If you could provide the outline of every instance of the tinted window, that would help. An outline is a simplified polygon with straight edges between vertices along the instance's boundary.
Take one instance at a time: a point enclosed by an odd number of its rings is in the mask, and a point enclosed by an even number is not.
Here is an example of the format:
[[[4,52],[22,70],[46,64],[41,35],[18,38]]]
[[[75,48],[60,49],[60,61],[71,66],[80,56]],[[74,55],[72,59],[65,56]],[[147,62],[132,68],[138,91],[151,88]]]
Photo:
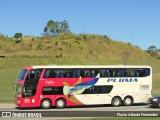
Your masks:
[[[55,78],[56,76],[56,71],[52,69],[47,69],[44,74],[44,78]]]
[[[117,68],[113,69],[115,68],[109,68],[111,69],[101,70],[100,71],[101,77],[145,77],[150,75],[150,69],[148,68]]]
[[[142,77],[149,76],[150,74],[150,69],[148,68],[108,68],[104,69],[103,67],[103,69],[99,68],[95,68],[91,69],[46,69],[45,73],[44,74],[44,78],[78,78],[80,77],[85,78],[96,77],[99,73],[100,75],[100,77]]]
[[[66,70],[63,70],[64,74],[64,78],[73,78],[73,70],[68,69],[64,69]]]
[[[105,86],[94,86],[87,89],[85,89],[85,91],[81,94],[106,94],[110,93],[113,87],[113,85],[109,85]]]
[[[53,91],[52,87],[44,87],[42,91],[42,94],[47,95],[53,95]]]
[[[25,75],[27,71],[28,70],[22,69],[19,75],[18,80],[23,80]]]
[[[61,86],[57,86],[59,87],[43,87],[42,92],[42,94],[47,95],[62,95],[63,93],[63,87]]]
[[[79,78],[81,75],[81,71],[77,69],[74,69],[73,72],[73,78]]]
[[[26,79],[29,80],[38,80],[40,77],[42,70],[43,69],[34,69],[30,71],[29,72]]]

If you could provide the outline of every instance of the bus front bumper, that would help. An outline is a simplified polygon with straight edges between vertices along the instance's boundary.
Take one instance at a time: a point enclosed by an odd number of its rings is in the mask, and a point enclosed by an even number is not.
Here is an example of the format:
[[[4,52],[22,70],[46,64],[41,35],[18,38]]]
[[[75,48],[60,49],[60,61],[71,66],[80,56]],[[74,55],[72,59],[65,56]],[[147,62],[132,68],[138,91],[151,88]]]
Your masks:
[[[26,98],[15,98],[15,105],[20,108],[29,108],[36,107],[40,107],[40,103],[35,101],[33,102],[32,103],[32,99]]]

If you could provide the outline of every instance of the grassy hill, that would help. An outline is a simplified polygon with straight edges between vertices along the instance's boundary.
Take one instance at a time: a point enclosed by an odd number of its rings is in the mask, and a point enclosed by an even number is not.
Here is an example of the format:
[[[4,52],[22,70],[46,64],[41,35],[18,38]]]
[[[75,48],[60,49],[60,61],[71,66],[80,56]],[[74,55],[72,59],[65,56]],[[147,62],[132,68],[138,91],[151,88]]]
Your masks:
[[[69,33],[64,34],[64,33],[58,36],[48,37],[24,37],[16,43],[15,39],[2,37],[0,39],[0,55],[3,55],[10,58],[58,58],[73,59],[78,60],[76,59],[86,60],[84,59],[93,60],[118,60],[116,59],[123,60],[127,59],[132,60],[136,59],[140,60],[151,59],[152,57],[146,52],[130,44],[111,40],[111,39],[106,36],[98,35],[92,35],[94,34],[87,35],[85,34],[77,35]]]

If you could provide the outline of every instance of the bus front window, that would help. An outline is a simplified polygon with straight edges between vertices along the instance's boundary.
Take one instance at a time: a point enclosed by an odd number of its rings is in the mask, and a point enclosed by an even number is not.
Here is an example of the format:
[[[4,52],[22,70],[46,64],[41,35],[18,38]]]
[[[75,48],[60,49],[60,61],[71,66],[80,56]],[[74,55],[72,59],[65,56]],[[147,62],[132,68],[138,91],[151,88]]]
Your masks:
[[[23,80],[27,71],[28,70],[22,69],[19,75],[18,79],[19,81]]]

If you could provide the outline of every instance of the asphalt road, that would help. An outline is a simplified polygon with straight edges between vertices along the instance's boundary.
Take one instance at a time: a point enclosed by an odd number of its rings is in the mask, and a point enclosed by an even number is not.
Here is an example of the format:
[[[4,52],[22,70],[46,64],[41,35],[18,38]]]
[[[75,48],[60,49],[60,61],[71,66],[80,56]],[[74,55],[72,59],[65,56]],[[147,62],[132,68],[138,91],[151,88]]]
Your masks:
[[[160,108],[152,108],[149,106],[145,104],[135,104],[131,106],[127,106],[113,107],[110,105],[97,106],[93,106],[77,107],[69,107],[62,109],[57,109],[53,107],[54,108],[49,109],[33,108],[21,109],[17,108],[14,104],[5,103],[5,104],[0,103],[0,111],[160,111]]]
[[[94,106],[76,107],[69,107],[62,109],[57,109],[53,107],[54,108],[48,109],[32,108],[23,109],[15,108],[17,107],[13,104],[0,104],[0,119],[9,113],[10,113],[11,113],[11,117],[14,117],[15,120],[17,120],[17,116],[18,118],[22,117],[26,117],[24,118],[25,120],[27,116],[28,117],[32,118],[33,120],[36,119],[41,119],[39,118],[34,118],[37,117],[42,117],[42,119],[44,119],[43,117],[51,117],[46,119],[57,119],[71,119],[76,117],[77,118],[81,117],[85,118],[92,117],[115,117],[120,116],[118,117],[139,116],[144,116],[142,115],[151,116],[160,116],[160,108],[152,108],[149,106],[145,104],[136,104],[131,106],[127,106],[113,107],[110,105],[98,106]],[[8,113],[6,113],[7,111]]]

